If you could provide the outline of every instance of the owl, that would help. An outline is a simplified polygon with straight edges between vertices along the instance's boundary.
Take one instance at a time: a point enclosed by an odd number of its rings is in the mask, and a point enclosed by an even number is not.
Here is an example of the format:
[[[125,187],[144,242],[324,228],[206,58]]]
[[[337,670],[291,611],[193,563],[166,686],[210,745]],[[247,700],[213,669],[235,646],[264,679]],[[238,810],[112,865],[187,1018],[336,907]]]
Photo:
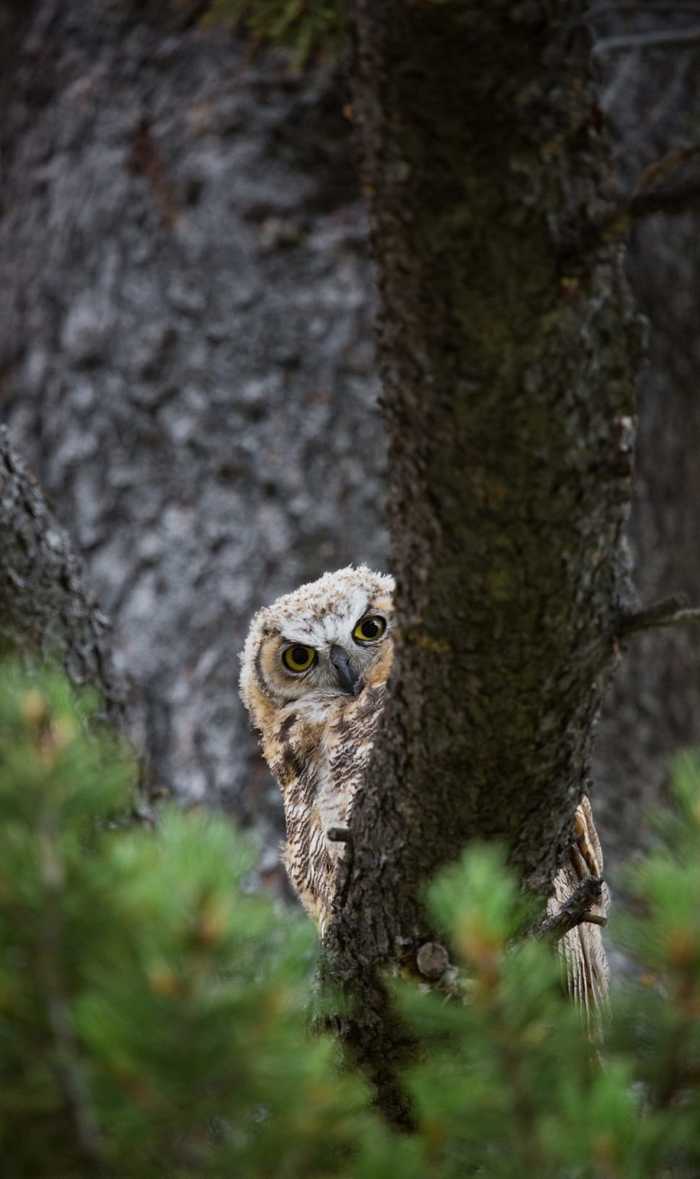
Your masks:
[[[240,692],[261,739],[263,754],[280,787],[283,798],[287,835],[285,862],[293,887],[323,934],[346,886],[343,865],[348,846],[334,838],[348,823],[353,800],[362,787],[383,707],[392,662],[394,639],[393,579],[363,566],[328,573],[260,610],[253,618],[241,658]],[[605,957],[597,925],[584,925],[569,931],[560,943],[571,993],[585,1007],[597,1005],[606,991]],[[602,855],[588,799],[584,797],[576,815],[575,841],[554,882],[549,911],[556,910],[586,876],[602,877]]]
[[[291,882],[322,935],[345,882],[341,865],[348,851],[342,843],[328,838],[329,831],[346,828],[352,801],[363,782],[382,709],[393,653],[393,579],[362,566],[328,573],[260,610],[253,619],[241,658],[240,696],[261,738],[263,754],[280,787],[283,798],[287,835],[285,862]]]

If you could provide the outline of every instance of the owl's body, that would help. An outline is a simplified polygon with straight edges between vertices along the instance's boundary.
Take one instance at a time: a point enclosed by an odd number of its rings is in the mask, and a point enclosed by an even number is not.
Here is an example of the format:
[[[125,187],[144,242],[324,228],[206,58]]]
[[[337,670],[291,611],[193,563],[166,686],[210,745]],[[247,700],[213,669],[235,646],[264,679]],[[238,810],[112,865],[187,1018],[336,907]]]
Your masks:
[[[242,698],[260,735],[264,755],[282,790],[287,831],[286,866],[291,880],[304,905],[323,933],[344,888],[343,860],[347,846],[329,837],[334,828],[347,828],[353,801],[364,781],[383,706],[393,655],[393,579],[362,566],[329,573],[281,598],[254,616],[243,653],[240,683]],[[575,928],[561,940],[570,991],[585,1007],[598,1005],[607,990],[605,958],[597,925]],[[588,800],[584,797],[577,813],[576,841],[555,879],[550,907],[563,903],[585,875],[602,876],[602,855]]]
[[[393,579],[363,567],[344,569],[306,585],[259,612],[253,620],[242,657],[241,696],[260,735],[264,755],[282,790],[287,832],[286,865],[291,880],[304,905],[323,932],[343,884],[340,865],[347,852],[343,844],[328,838],[329,829],[347,827],[352,801],[364,779],[381,712],[392,659]],[[301,651],[314,651],[313,661],[305,668],[303,659],[283,661],[286,652],[301,656]],[[357,630],[364,622],[368,637]]]

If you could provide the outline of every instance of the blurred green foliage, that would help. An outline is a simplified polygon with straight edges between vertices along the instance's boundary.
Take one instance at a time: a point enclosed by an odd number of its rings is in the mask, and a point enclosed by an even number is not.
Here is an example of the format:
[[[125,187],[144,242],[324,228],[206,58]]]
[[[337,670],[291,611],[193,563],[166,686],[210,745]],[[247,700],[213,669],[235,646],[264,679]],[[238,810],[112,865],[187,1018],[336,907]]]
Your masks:
[[[5,1178],[94,1176],[98,1165],[119,1176],[242,1175],[333,1175],[370,1117],[362,1083],[336,1070],[334,1044],[307,1035],[306,998],[315,953],[313,932],[306,921],[283,916],[244,886],[254,855],[225,821],[200,814],[163,811],[156,834],[113,821],[129,807],[134,771],[124,753],[86,731],[87,702],[76,705],[64,680],[53,674],[34,681],[15,666],[3,667],[0,710],[0,1150]]]
[[[664,821],[663,842],[630,876],[631,910],[617,921],[616,939],[641,966],[637,977],[615,988],[603,1046],[590,1043],[578,1013],[564,998],[556,955],[539,941],[512,942],[525,916],[522,897],[497,848],[476,845],[435,883],[429,896],[437,927],[447,930],[464,979],[462,1001],[394,979],[396,1001],[419,1033],[424,1051],[405,1079],[415,1101],[417,1133],[398,1136],[380,1121],[362,1080],[341,1067],[333,1040],[309,1033],[308,1011],[316,954],[313,930],[304,917],[281,910],[249,887],[254,853],[224,819],[165,808],[154,831],[125,823],[135,772],[125,751],[89,726],[90,700],[76,701],[64,679],[53,671],[38,676],[5,662],[0,697],[0,1146],[5,1179],[74,1179],[97,1175],[181,1179],[185,1176],[380,1179],[535,1176],[539,1179],[689,1179],[700,1174],[700,768],[688,758],[677,769],[678,808]]]

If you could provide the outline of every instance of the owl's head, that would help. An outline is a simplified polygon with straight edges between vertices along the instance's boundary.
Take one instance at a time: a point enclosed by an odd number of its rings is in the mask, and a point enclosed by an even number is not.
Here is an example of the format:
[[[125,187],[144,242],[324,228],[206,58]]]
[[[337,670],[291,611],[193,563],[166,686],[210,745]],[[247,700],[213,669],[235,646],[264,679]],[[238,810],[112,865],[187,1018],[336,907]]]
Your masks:
[[[258,728],[262,726],[271,704],[276,710],[292,702],[313,701],[358,694],[380,667],[388,675],[393,619],[393,578],[360,565],[329,573],[276,600],[271,606],[261,609],[253,618],[241,659],[240,691],[242,699]]]

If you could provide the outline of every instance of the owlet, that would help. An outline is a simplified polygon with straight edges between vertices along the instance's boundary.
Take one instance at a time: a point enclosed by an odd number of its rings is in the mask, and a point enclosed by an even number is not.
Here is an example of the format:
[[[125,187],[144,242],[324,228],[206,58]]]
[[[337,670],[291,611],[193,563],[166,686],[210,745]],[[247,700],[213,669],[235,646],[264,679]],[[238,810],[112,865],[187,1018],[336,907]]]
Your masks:
[[[344,844],[328,838],[329,830],[346,827],[353,799],[363,783],[383,706],[393,653],[393,579],[362,566],[328,573],[260,610],[253,618],[242,655],[240,694],[260,737],[264,756],[282,791],[287,833],[285,864],[294,887],[323,934],[344,886],[340,862],[346,853]],[[570,989],[585,1007],[601,999],[606,989],[604,958],[596,925],[574,928],[562,941]],[[602,874],[602,856],[588,801],[585,797],[577,813],[576,840],[554,883],[551,907],[563,902],[582,877]]]

